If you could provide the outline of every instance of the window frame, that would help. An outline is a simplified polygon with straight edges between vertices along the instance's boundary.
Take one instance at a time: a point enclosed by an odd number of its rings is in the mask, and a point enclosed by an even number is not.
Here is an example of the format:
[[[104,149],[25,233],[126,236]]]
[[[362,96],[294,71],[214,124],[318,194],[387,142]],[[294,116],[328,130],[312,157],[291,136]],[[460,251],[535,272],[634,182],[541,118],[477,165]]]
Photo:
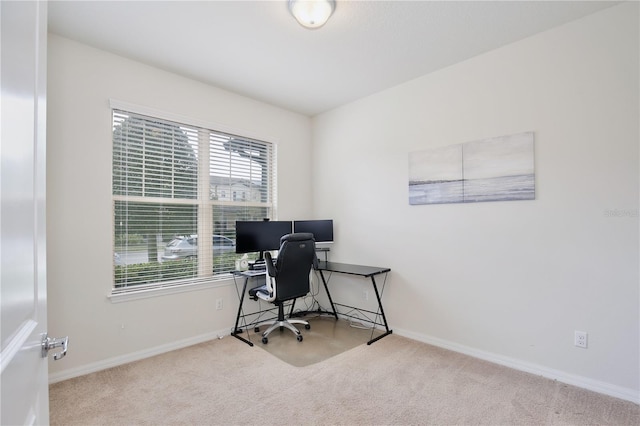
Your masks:
[[[198,211],[198,236],[207,235],[213,239],[215,210],[231,206],[237,207],[252,206],[266,209],[269,213],[266,217],[277,220],[277,143],[274,139],[249,134],[245,131],[238,131],[222,125],[207,122],[151,108],[116,100],[110,98],[110,128],[113,129],[114,112],[118,111],[170,122],[174,124],[197,128],[207,132],[208,140],[199,142],[199,148],[206,147],[206,153],[198,156],[197,196],[194,202]],[[266,200],[264,195],[258,200],[219,200],[213,196],[210,175],[212,164],[208,163],[213,134],[230,136],[264,145],[268,170],[266,179],[267,183]],[[114,261],[112,268],[111,291],[108,297],[114,303],[124,301],[228,285],[231,277],[231,271],[214,273],[211,262],[199,262],[197,277],[132,285],[116,286],[116,266]],[[111,186],[112,214],[116,212],[116,202],[128,199],[127,195],[116,195],[114,191],[113,153],[112,156]],[[204,248],[208,245],[199,244],[198,255],[204,259],[213,258],[213,247]],[[115,216],[111,220],[112,250],[115,254]],[[222,194],[229,193],[235,190],[231,185],[222,190]],[[112,150],[114,138],[112,130],[111,137]],[[138,200],[146,198],[144,197],[133,197]],[[211,268],[209,273],[202,268]],[[219,194],[217,188],[214,193]]]

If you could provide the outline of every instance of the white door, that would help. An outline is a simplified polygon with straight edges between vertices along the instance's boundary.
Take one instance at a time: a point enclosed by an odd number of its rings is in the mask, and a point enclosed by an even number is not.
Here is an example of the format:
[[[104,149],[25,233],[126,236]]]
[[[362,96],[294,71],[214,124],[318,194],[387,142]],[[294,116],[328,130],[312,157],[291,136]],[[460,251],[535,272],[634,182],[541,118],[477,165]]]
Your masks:
[[[45,190],[46,48],[46,2],[30,2],[0,1],[1,48],[0,71],[1,94],[0,125],[0,330],[1,343],[0,362],[0,425],[47,424],[49,420],[48,406],[47,358],[43,357],[42,339],[46,332],[47,317],[46,304]]]

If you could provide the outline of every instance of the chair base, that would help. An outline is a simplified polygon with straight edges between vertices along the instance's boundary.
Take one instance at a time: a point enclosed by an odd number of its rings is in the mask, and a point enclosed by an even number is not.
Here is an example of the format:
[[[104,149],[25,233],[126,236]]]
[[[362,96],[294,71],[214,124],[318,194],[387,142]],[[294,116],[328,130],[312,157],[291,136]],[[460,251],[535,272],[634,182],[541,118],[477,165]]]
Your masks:
[[[302,341],[303,339],[301,332],[292,324],[300,324],[304,325],[306,329],[310,329],[310,325],[308,321],[302,320],[288,319],[280,320],[261,323],[260,326],[265,325],[269,325],[270,327],[262,333],[262,342],[266,344],[268,341],[268,337],[271,332],[278,328],[287,328],[295,334],[298,341]],[[255,331],[259,331],[259,326],[255,326]]]

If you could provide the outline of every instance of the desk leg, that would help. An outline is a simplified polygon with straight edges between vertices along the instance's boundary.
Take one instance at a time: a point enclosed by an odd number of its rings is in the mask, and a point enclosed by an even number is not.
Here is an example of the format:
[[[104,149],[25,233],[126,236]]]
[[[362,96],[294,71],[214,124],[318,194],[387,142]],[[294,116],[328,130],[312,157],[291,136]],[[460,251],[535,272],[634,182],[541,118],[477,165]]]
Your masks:
[[[241,331],[238,327],[239,327],[239,323],[242,311],[244,298],[245,296],[247,284],[250,278],[245,276],[242,292],[240,296],[240,300],[236,320],[235,325],[231,335],[242,341],[246,343],[250,346],[254,346],[253,343],[248,340],[243,338],[238,335]]]
[[[333,313],[334,316],[337,321],[338,317],[338,316],[333,302],[329,291],[327,283],[323,274],[322,270],[318,270],[325,288],[326,293],[329,299]]]
[[[367,345],[370,345],[380,339],[392,333],[392,330],[389,329],[388,325],[384,311],[381,299],[374,276],[372,274],[371,278],[374,289],[378,303],[378,304],[383,320],[386,331],[385,333],[367,342]]]

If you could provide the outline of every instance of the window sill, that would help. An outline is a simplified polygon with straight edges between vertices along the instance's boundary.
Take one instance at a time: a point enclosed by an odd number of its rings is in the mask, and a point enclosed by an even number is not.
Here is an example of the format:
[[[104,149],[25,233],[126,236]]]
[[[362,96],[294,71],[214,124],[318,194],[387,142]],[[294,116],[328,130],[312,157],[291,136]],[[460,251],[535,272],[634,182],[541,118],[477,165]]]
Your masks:
[[[206,289],[222,287],[228,286],[232,281],[231,275],[219,279],[204,281],[188,282],[177,284],[140,289],[133,289],[125,291],[120,290],[116,293],[112,292],[106,296],[113,303],[119,303],[168,295]]]

